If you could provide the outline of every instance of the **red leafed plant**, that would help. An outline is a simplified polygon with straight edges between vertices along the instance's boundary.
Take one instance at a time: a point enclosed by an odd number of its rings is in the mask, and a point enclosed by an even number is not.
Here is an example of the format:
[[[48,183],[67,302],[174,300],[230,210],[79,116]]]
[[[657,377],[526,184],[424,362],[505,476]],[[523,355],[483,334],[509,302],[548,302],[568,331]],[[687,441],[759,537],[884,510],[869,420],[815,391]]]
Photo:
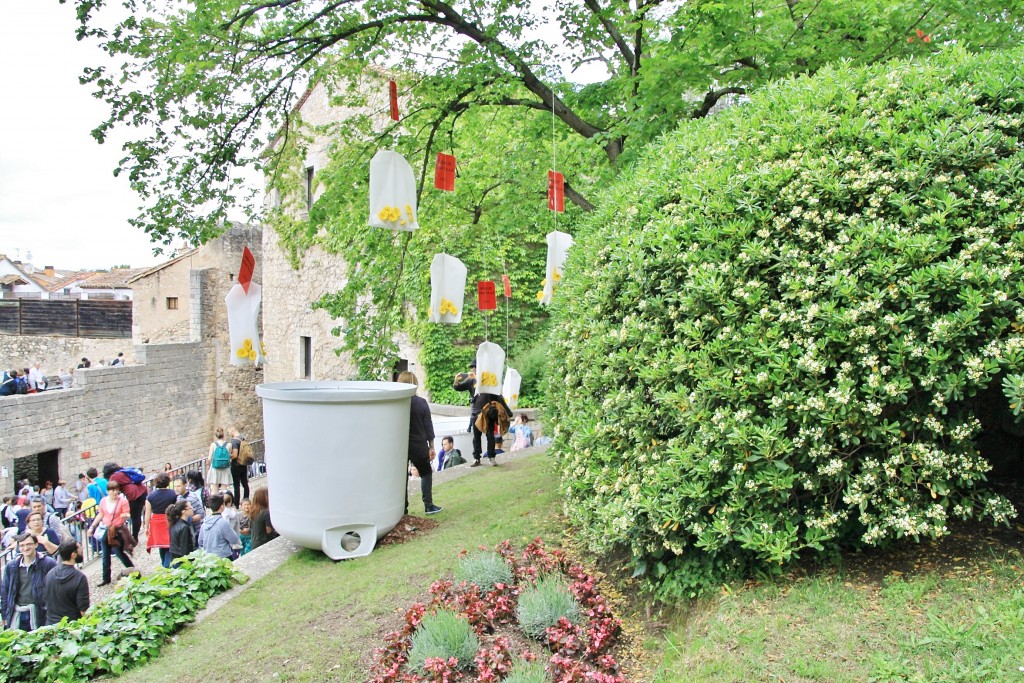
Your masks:
[[[597,587],[597,580],[580,565],[572,564],[562,550],[547,550],[538,537],[517,554],[509,540],[500,542],[493,551],[508,564],[514,578],[512,583],[496,583],[486,590],[473,583],[439,580],[430,585],[430,601],[426,604],[416,603],[405,612],[403,628],[385,636],[384,645],[377,649],[367,683],[501,683],[513,669],[516,658],[531,661],[538,656],[525,647],[516,656],[511,638],[499,632],[518,629],[516,606],[523,588],[535,585],[539,577],[560,574],[585,617],[576,625],[564,617],[547,629],[543,644],[549,653],[545,666],[551,680],[557,683],[628,683],[612,653],[621,632],[621,625]],[[449,610],[463,616],[480,639],[480,647],[471,666],[441,657],[427,659],[421,671],[411,671],[407,665],[411,638],[427,614],[439,610]]]

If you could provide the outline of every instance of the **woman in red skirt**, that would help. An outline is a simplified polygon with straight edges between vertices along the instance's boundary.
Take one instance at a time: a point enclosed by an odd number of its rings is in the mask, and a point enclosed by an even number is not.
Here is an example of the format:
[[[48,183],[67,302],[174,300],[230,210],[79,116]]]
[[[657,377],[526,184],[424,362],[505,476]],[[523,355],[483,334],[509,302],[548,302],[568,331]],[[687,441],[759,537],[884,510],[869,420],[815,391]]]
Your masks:
[[[145,506],[143,530],[147,538],[147,553],[154,548],[159,549],[162,565],[168,568],[170,560],[168,549],[170,545],[169,526],[165,512],[168,506],[177,500],[176,494],[169,489],[170,479],[166,473],[160,473],[154,479],[155,490],[149,494]]]

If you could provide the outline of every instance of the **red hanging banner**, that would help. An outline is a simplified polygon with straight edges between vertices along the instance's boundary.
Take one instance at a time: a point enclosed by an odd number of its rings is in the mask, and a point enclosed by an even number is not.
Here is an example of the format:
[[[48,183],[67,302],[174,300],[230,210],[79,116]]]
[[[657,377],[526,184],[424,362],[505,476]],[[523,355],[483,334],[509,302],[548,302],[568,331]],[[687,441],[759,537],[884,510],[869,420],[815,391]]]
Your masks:
[[[445,191],[454,191],[455,180],[456,160],[454,156],[442,153],[438,153],[436,158],[434,186],[437,189]]]
[[[494,281],[478,281],[478,307],[480,311],[489,310],[494,310],[497,308],[496,297],[496,289]]]
[[[549,171],[548,176],[548,209],[560,212],[564,212],[564,177],[562,173],[554,171]]]
[[[395,121],[399,121],[398,97],[397,90],[397,85],[395,80],[389,81],[390,105],[390,116]]]
[[[240,267],[237,278],[238,283],[241,285],[247,295],[249,288],[254,270],[255,261],[254,257],[248,247],[245,247],[243,253]]]
[[[507,274],[503,274],[502,279],[504,295],[506,298],[510,298],[512,294],[511,289],[510,279]]]

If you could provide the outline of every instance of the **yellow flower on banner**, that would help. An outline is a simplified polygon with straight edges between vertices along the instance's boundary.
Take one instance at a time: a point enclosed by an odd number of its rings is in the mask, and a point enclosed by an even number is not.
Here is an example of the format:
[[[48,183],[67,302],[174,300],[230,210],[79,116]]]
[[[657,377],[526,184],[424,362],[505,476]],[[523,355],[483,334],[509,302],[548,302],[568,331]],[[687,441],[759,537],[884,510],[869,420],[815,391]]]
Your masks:
[[[413,211],[411,205],[407,204],[405,206],[407,216],[409,221],[411,222],[415,221],[415,216]]]
[[[497,386],[498,380],[495,374],[490,372],[485,371],[481,375],[481,384],[485,386]]]
[[[251,360],[255,360],[255,351],[253,347],[252,340],[247,338],[244,341],[242,345],[236,352],[236,356],[240,358],[248,358]]]
[[[379,219],[384,222],[395,222],[401,220],[401,212],[397,207],[385,206],[378,214]]]
[[[457,316],[459,312],[457,308],[454,306],[453,302],[447,299],[442,298],[440,304],[440,312],[442,315],[446,314],[450,314],[454,316]]]
[[[519,397],[518,393],[513,393],[515,394],[512,394],[511,398],[513,402],[517,401]]]
[[[562,276],[560,272],[556,269],[554,270],[553,271],[553,279],[555,283],[559,282],[562,278]]]
[[[538,301],[542,300],[544,296],[544,292],[542,290],[537,292],[536,297]]]

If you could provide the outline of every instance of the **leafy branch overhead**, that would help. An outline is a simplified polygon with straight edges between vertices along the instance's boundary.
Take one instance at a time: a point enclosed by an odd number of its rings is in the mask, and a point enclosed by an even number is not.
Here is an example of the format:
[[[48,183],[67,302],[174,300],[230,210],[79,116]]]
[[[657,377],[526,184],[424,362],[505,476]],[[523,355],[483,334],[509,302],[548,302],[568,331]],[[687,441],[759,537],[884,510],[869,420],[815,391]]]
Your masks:
[[[404,86],[406,93],[429,101],[436,127],[403,133],[435,136],[419,150],[428,157],[442,138],[452,136],[463,109],[510,107],[538,116],[553,110],[563,130],[599,148],[601,163],[614,168],[684,118],[707,115],[724,95],[745,93],[781,76],[816,72],[822,65],[844,59],[865,62],[932,51],[952,42],[971,50],[1015,43],[1021,27],[1020,1],[808,0],[726,0],[677,3],[658,0],[556,2],[552,7],[497,0],[473,3],[326,0],[254,2],[247,0],[214,0],[170,6],[150,0],[60,0],[75,6],[80,22],[78,38],[98,40],[115,64],[87,69],[81,78],[110,108],[110,115],[92,133],[102,143],[117,127],[131,130],[119,168],[142,198],[142,213],[133,223],[164,244],[180,236],[197,243],[211,238],[231,207],[251,201],[238,169],[263,166],[261,155],[271,135],[288,124],[296,101],[311,81],[347,64],[383,66],[431,76]],[[588,64],[602,64],[603,76],[588,85],[577,85],[572,70]],[[572,201],[586,206],[591,189],[585,178],[569,177]],[[926,32],[930,42],[906,40],[918,29]]]

